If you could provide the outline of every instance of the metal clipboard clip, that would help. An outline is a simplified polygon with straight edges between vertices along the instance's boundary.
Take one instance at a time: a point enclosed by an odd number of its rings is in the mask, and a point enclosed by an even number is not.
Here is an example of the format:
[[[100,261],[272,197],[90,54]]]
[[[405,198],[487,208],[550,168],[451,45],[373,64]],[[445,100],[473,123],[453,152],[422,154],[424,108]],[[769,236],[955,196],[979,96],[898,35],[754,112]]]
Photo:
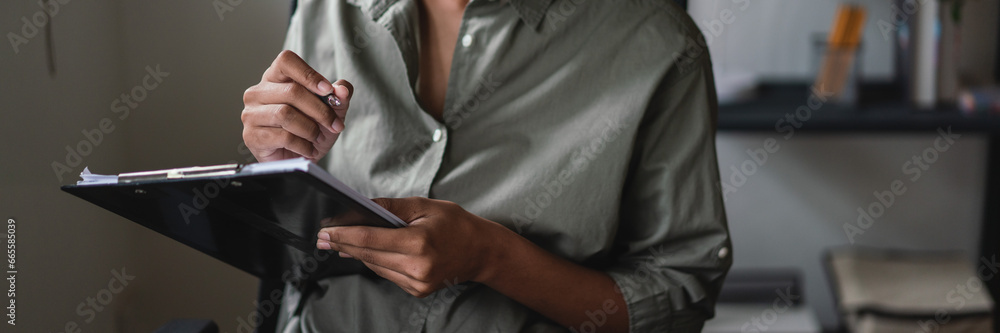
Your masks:
[[[236,175],[241,169],[242,164],[227,164],[225,165],[189,167],[172,169],[149,171],[126,173],[119,174],[118,179],[119,184],[138,182],[142,181],[180,179],[187,179],[207,177]]]

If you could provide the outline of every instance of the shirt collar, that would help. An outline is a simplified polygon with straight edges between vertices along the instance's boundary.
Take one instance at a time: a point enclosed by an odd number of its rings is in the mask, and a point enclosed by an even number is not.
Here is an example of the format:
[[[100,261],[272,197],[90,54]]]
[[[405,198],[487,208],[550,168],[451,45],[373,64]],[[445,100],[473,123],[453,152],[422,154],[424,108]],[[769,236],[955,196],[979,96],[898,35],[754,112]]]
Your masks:
[[[553,0],[506,0],[513,8],[523,22],[527,25],[537,30],[539,25],[546,14],[548,8]],[[401,0],[348,0],[348,2],[357,6],[374,20],[378,21],[380,18],[389,8]],[[477,2],[483,0],[473,0]],[[413,1],[421,1],[419,0],[410,0]]]
[[[508,0],[523,22],[529,26],[537,30],[540,23],[545,16],[548,8],[553,0]]]

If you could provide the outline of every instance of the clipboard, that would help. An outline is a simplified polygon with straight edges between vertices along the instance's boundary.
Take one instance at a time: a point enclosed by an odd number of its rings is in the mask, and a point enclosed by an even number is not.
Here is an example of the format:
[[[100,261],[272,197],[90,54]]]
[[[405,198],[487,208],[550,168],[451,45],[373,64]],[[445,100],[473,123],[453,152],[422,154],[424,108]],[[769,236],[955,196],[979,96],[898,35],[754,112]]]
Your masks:
[[[405,222],[341,182],[317,165],[303,158],[241,165],[235,164],[126,173],[116,175],[94,175],[85,169],[81,181],[74,185],[61,186],[62,190],[258,277],[288,279],[289,272],[298,277],[296,261],[316,252],[317,233],[321,227],[359,225],[386,227],[406,227]],[[322,273],[323,269],[312,269],[312,273]]]

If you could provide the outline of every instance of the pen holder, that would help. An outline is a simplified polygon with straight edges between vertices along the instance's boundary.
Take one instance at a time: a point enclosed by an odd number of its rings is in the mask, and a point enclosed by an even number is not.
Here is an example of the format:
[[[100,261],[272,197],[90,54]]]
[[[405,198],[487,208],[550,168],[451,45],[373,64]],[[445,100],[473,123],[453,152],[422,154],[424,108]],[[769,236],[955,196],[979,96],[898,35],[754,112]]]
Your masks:
[[[856,106],[858,102],[860,76],[862,60],[861,43],[851,47],[831,47],[826,38],[826,34],[814,36],[813,41],[813,68],[816,68],[814,85],[816,90],[821,93],[833,93],[827,100],[831,103],[843,106]]]

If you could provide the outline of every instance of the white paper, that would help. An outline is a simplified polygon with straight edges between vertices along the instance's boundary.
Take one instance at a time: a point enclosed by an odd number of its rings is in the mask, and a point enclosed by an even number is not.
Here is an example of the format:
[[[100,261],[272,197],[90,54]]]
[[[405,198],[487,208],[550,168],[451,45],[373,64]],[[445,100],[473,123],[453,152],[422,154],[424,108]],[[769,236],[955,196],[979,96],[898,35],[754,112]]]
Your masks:
[[[89,167],[85,167],[85,169],[81,172],[80,176],[82,180],[78,181],[76,185],[88,185],[111,184],[116,184],[118,181],[118,175],[110,175],[94,174],[89,171]]]

